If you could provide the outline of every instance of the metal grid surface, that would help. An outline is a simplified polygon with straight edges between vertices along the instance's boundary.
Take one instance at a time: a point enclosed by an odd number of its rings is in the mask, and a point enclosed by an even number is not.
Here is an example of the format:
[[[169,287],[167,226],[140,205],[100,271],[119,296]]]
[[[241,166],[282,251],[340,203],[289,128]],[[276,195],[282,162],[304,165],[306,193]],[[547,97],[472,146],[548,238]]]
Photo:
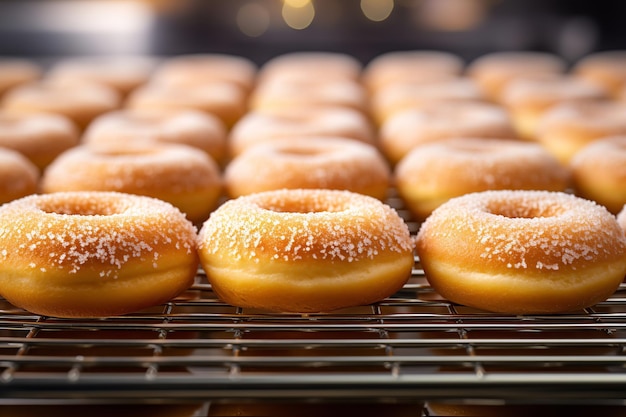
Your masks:
[[[193,287],[182,296],[166,304],[131,315],[102,319],[58,319],[33,315],[0,300],[0,403],[39,401],[72,401],[173,402],[254,399],[274,400],[367,401],[401,402],[465,399],[518,402],[571,403],[621,404],[626,398],[626,284],[607,301],[586,310],[563,315],[529,316],[503,316],[456,305],[440,298],[428,285],[417,259],[411,279],[396,295],[376,304],[324,314],[277,314],[228,306],[217,299],[201,270]],[[413,233],[418,226],[410,224]]]

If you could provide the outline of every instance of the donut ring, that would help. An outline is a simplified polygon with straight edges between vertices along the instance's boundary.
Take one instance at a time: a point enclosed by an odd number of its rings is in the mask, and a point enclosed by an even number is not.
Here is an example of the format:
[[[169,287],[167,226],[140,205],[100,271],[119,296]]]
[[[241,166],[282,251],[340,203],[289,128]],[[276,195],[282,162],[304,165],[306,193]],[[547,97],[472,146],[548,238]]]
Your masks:
[[[417,251],[427,278],[436,291],[451,301],[489,311],[513,314],[534,314],[568,312],[588,307],[605,300],[618,288],[626,272],[626,239],[614,216],[597,204],[565,193],[542,191],[489,191],[467,195],[450,200],[435,210],[423,224],[416,238]]]
[[[37,167],[28,159],[18,152],[4,148],[0,148],[0,205],[13,200],[35,193],[38,188],[38,184],[40,177],[40,173]]]
[[[511,189],[565,191],[570,184],[570,174],[568,169],[560,165],[556,159],[538,144],[514,140],[477,138],[455,138],[418,146],[406,155],[395,168],[396,187],[410,210],[416,218],[423,220],[437,207],[451,198],[479,191]]]
[[[346,191],[326,190],[279,190],[255,194],[228,201],[215,211],[203,226],[199,235],[199,251],[201,263],[216,293],[222,300],[235,306],[261,308],[274,311],[303,313],[325,311],[375,302],[393,294],[404,285],[410,275],[413,264],[413,245],[407,226],[394,210],[373,198]]]
[[[615,136],[597,140],[583,148],[575,155],[571,162],[575,192],[579,196],[595,201],[604,206],[611,212],[615,214],[621,211],[626,203],[626,136]]]
[[[13,304],[37,314],[61,317],[98,317],[124,314],[162,303],[180,294],[192,284],[197,270],[196,230],[180,212],[169,204],[153,198],[110,192],[69,192],[44,195],[33,195],[0,206],[0,294]]]
[[[192,222],[203,222],[217,205],[222,192],[221,174],[218,165],[206,154],[198,149],[182,145],[153,144],[145,143],[124,144],[116,143],[74,147],[61,155],[45,170],[41,183],[42,190],[47,193],[66,191],[113,191],[147,196],[167,201],[182,211]]]
[[[233,198],[258,192],[280,189],[315,188],[346,190],[372,196],[381,200],[386,197],[391,175],[390,170],[383,156],[372,146],[348,139],[336,138],[298,138],[278,140],[255,146],[232,160],[225,170],[224,180],[228,194]]]

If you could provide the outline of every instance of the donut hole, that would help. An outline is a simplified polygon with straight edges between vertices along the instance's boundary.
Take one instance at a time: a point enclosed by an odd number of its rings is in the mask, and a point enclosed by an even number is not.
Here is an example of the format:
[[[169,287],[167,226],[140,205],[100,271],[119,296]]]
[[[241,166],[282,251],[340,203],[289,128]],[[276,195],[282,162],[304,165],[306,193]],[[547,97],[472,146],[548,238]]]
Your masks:
[[[300,146],[294,146],[292,147],[283,147],[278,150],[278,153],[285,156],[294,157],[300,157],[305,158],[318,156],[327,153],[326,149],[310,147]]]
[[[38,203],[38,208],[45,213],[62,215],[83,216],[108,216],[121,213],[122,211],[113,201],[105,201],[98,199],[76,199],[72,200],[58,199],[50,199],[48,200],[43,200]]]
[[[515,202],[507,201],[491,201],[486,210],[491,214],[513,219],[525,219],[546,218],[555,217],[561,215],[563,211],[563,208],[555,205],[540,205],[516,204]]]
[[[279,213],[295,213],[300,214],[323,213],[337,213],[345,210],[345,206],[342,201],[337,200],[332,202],[328,201],[319,201],[315,199],[292,199],[286,198],[286,199],[264,202],[260,203],[259,205],[262,209]]]

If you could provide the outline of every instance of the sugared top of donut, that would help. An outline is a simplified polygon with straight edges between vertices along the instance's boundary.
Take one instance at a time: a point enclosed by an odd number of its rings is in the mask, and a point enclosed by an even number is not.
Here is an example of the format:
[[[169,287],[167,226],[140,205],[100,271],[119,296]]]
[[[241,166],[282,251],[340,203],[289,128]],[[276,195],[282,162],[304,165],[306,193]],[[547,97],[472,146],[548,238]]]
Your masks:
[[[330,190],[305,190],[297,189],[272,191],[255,194],[228,201],[212,214],[201,230],[199,239],[204,250],[214,254],[226,250],[235,259],[248,259],[258,262],[261,257],[270,257],[275,260],[292,261],[317,259],[332,262],[352,262],[364,259],[372,259],[382,251],[403,252],[412,250],[412,243],[406,225],[393,209],[373,198],[351,192]]]
[[[454,252],[459,253],[459,244],[472,262],[485,265],[497,265],[506,269],[553,270],[582,268],[592,262],[603,262],[623,255],[626,250],[626,241],[613,216],[604,208],[592,202],[562,192],[534,191],[485,191],[452,199],[434,211],[423,225],[417,236],[418,244],[428,245],[428,238],[432,236],[455,245]],[[469,229],[477,241],[465,241],[457,236],[466,236]]]
[[[154,265],[160,258],[160,253],[172,245],[191,254],[196,249],[195,228],[186,220],[181,212],[168,203],[152,198],[112,192],[70,192],[28,196],[0,206],[0,235],[4,241],[27,242],[8,247],[0,248],[0,262],[22,264],[26,261],[32,270],[44,272],[47,266],[65,270],[71,275],[83,269],[93,270],[93,274],[108,278],[116,278],[123,265],[138,259],[148,265]],[[168,224],[168,228],[155,227],[155,218],[161,219],[160,224]]]

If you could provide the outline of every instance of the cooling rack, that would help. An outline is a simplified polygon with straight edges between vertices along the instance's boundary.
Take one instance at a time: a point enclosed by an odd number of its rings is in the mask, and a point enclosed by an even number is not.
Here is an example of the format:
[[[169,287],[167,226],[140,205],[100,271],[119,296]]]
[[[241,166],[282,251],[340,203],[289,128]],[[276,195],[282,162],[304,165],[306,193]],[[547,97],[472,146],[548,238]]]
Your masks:
[[[610,299],[591,308],[569,314],[536,316],[510,316],[488,313],[454,304],[440,297],[430,287],[416,258],[411,278],[397,294],[373,305],[317,314],[275,314],[259,310],[232,307],[218,300],[201,269],[192,288],[181,296],[161,306],[125,316],[102,319],[60,319],[29,314],[0,299],[0,404],[74,402],[117,402],[145,404],[251,400],[408,403],[435,400],[462,400],[518,402],[561,404],[622,404],[626,398],[626,285],[622,285]],[[419,226],[409,222],[413,234]]]

